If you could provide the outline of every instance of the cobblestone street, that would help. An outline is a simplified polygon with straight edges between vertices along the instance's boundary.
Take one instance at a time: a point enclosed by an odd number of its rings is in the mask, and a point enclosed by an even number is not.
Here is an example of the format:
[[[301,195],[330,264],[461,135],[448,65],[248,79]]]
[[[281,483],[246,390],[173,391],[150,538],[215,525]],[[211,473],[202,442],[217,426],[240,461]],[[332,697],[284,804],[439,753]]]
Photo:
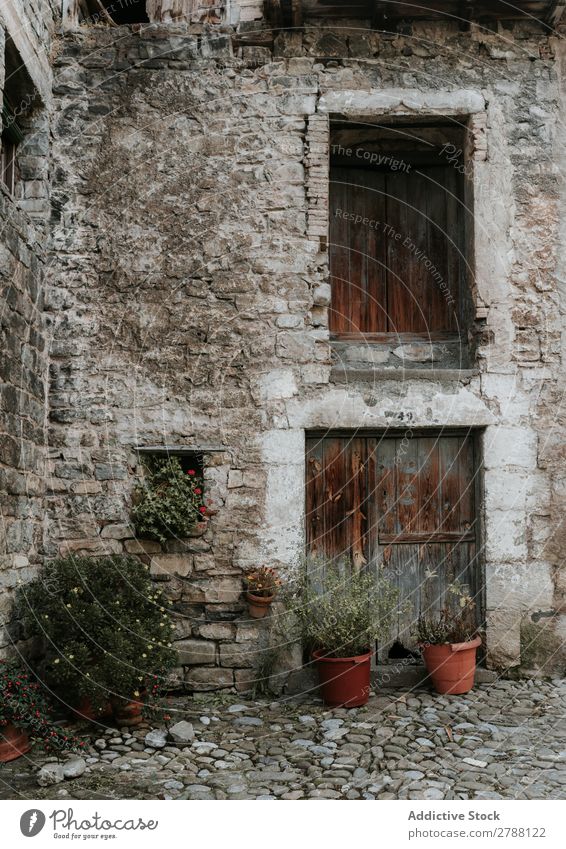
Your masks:
[[[566,799],[566,680],[505,682],[477,686],[468,696],[442,697],[424,690],[405,693],[399,690],[381,691],[364,708],[326,710],[315,699],[268,702],[240,702],[208,696],[194,700],[175,698],[172,707],[172,725],[184,720],[173,745],[162,730],[140,725],[133,734],[99,726],[91,736],[92,746],[84,760],[72,757],[60,766],[38,753],[1,766],[2,797],[12,798],[318,799]]]

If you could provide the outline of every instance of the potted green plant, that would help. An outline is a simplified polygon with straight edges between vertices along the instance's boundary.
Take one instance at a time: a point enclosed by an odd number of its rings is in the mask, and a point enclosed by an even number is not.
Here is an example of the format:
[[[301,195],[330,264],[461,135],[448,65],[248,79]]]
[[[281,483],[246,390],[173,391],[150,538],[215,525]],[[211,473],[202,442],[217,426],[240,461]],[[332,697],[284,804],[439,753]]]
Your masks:
[[[389,633],[398,605],[398,592],[380,571],[358,570],[345,563],[336,564],[319,560],[307,562],[307,567],[300,570],[295,586],[292,608],[296,618],[303,643],[311,652],[318,669],[322,697],[326,705],[352,707],[362,705],[368,701],[370,690],[370,665],[373,643]]]
[[[425,665],[436,691],[441,694],[462,694],[470,691],[473,687],[476,667],[476,652],[481,643],[475,619],[475,603],[464,587],[457,582],[448,586],[448,592],[453,596],[452,605],[447,604],[436,617],[419,616],[416,628],[416,637],[422,652]]]
[[[151,697],[168,670],[176,665],[177,657],[170,641],[173,626],[168,609],[169,602],[150,578],[148,568],[132,557],[115,556],[98,558],[67,557],[48,562],[39,578],[21,588],[18,602],[27,631],[43,641],[45,678],[62,699],[75,708],[85,699],[94,711],[111,703],[118,724],[135,724],[140,721],[145,689]]]
[[[194,534],[198,526],[202,524],[208,512],[203,500],[203,482],[196,469],[191,468],[184,472],[178,457],[173,456],[166,458],[151,458],[146,461],[143,484],[137,487],[134,492],[131,516],[137,535],[142,538],[151,539],[164,543],[171,538],[184,538]]]
[[[50,716],[50,707],[42,687],[23,666],[13,662],[0,661],[0,762],[9,762],[31,751],[32,739],[40,741],[47,751],[81,750],[86,744],[54,724]]]
[[[249,613],[252,618],[263,618],[267,613],[281,582],[275,569],[264,565],[257,568],[246,573],[245,578],[247,590],[246,595]]]

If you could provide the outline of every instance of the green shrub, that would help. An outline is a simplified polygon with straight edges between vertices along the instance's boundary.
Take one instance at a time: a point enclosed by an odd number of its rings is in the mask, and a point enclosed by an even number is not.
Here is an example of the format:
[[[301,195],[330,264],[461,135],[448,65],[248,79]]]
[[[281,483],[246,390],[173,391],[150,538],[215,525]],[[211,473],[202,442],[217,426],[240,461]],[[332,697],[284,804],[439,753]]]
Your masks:
[[[138,486],[134,493],[134,504],[131,514],[132,520],[138,536],[156,540],[162,543],[171,538],[183,538],[188,536],[206,511],[203,501],[203,482],[195,469],[190,469],[185,473],[177,456],[165,459],[155,458],[147,461],[143,485]]]
[[[318,649],[333,657],[350,657],[365,653],[376,640],[387,636],[398,610],[398,590],[380,573],[374,574],[366,570],[357,571],[346,564],[332,564],[321,559],[311,560],[296,570],[291,583],[292,589],[290,610],[296,619],[303,645],[310,650]]]
[[[79,751],[85,747],[85,743],[65,730],[54,724],[50,716],[50,704],[44,689],[26,668],[17,663],[0,660],[0,737],[5,726],[12,722],[18,729],[25,730],[33,740],[38,740],[48,752]]]
[[[20,590],[19,606],[27,631],[42,639],[45,655],[45,678],[68,704],[76,705],[81,697],[88,697],[96,708],[113,696],[129,699],[138,696],[143,687],[152,692],[168,670],[176,664],[177,656],[170,643],[171,633],[174,627],[167,609],[168,601],[150,578],[148,570],[135,558],[115,556],[99,558],[66,557],[48,563],[40,576]]]

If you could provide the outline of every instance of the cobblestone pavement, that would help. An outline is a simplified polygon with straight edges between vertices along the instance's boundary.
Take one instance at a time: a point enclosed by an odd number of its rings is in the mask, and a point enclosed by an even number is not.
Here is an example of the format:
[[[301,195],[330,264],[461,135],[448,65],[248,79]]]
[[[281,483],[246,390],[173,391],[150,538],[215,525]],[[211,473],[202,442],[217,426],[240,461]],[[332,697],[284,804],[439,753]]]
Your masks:
[[[64,764],[67,779],[53,761],[39,754],[0,767],[3,798],[52,798],[293,799],[566,799],[566,680],[508,682],[480,685],[468,696],[440,696],[421,689],[406,694],[398,690],[380,691],[364,708],[326,710],[317,699],[241,702],[210,696],[198,700],[177,698],[172,703],[173,724],[185,719],[186,745],[169,744],[165,732],[140,725],[133,734],[98,725],[91,737],[92,747],[82,760]]]

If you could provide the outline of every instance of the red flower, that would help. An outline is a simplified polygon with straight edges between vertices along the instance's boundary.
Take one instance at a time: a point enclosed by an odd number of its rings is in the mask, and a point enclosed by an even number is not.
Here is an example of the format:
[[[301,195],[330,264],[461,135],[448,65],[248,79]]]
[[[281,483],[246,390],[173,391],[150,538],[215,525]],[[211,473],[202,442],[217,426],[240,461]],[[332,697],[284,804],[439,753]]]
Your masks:
[[[188,475],[193,476],[196,474],[195,470],[191,469],[187,471],[187,473]]]
[[[198,495],[200,495],[202,492],[202,490],[198,487],[194,489],[194,493]]]
[[[199,512],[202,514],[206,513],[207,509],[205,506],[201,506],[199,509]]]

